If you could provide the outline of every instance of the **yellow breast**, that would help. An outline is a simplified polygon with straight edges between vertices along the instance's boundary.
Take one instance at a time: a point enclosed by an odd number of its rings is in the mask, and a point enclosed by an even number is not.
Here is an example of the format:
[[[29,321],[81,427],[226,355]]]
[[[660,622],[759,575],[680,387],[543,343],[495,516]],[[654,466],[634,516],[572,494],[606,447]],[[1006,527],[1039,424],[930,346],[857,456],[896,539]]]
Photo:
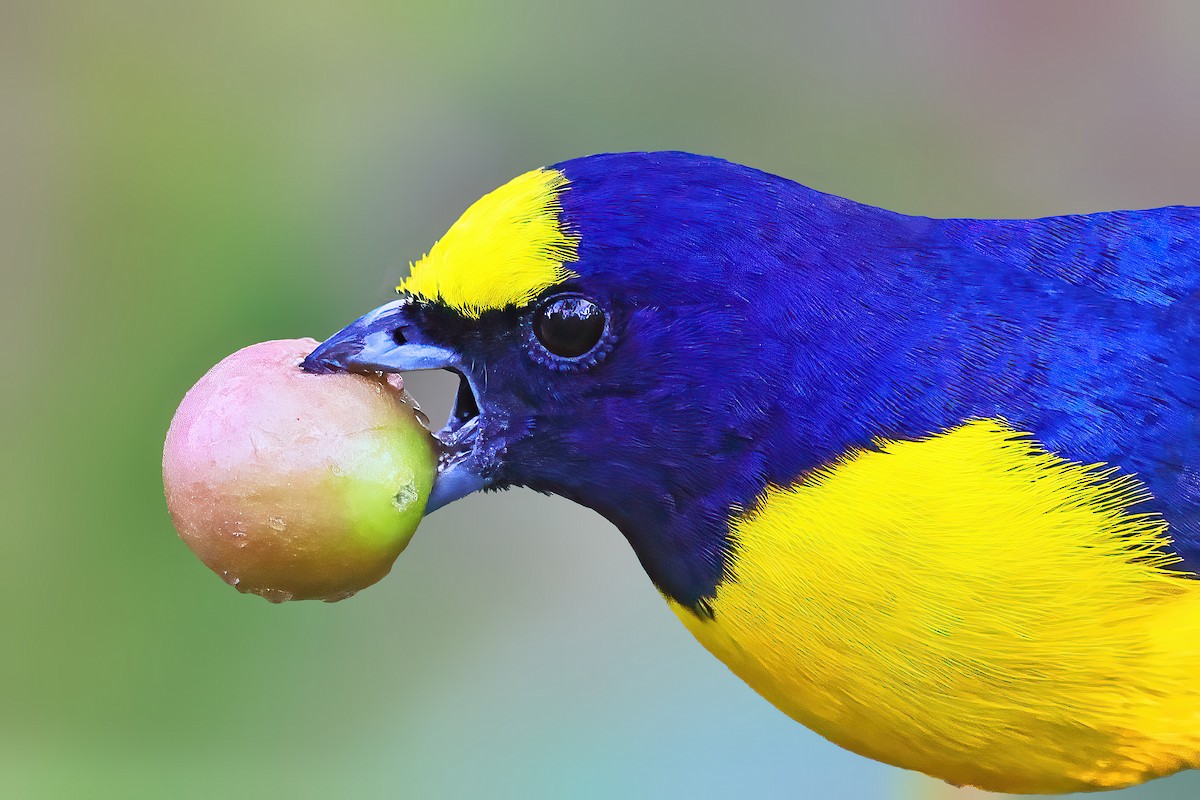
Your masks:
[[[1124,786],[1200,764],[1200,582],[1171,571],[1165,522],[1126,510],[1147,495],[1138,482],[1108,470],[1066,462],[999,422],[981,419],[920,442],[879,442],[876,449],[854,453],[792,487],[773,489],[730,524],[733,555],[726,580],[717,588],[711,621],[673,604],[676,614],[707,648],[781,710],[847,749],[956,783],[999,791],[1049,793]]]

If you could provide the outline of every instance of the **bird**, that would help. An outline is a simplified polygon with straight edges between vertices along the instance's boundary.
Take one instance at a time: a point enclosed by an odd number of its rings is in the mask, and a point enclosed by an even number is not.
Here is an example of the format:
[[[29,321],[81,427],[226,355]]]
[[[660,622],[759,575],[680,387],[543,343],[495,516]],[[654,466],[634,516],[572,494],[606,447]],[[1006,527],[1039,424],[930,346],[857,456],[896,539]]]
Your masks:
[[[351,323],[317,347],[302,365],[311,372],[394,372],[445,368],[459,377],[426,514],[475,491],[523,487],[560,496],[600,513],[619,530],[674,613],[703,646],[781,711],[847,750],[954,784],[1016,794],[1118,789],[1200,765],[1200,208],[1181,206],[1027,219],[934,218],[902,214],[845,199],[745,165],[679,151],[589,155],[526,172],[472,204],[399,283],[397,297]]]

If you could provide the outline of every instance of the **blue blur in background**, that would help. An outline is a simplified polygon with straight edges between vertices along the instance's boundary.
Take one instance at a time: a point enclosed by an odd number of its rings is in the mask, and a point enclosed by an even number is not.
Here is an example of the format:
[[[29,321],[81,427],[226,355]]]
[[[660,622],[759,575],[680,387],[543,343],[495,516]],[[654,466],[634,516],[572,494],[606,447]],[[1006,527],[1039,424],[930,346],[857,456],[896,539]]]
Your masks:
[[[236,348],[263,339],[326,334],[386,299],[398,279],[473,199],[526,169],[601,150],[680,149],[722,156],[864,202],[918,215],[1019,217],[1200,202],[1199,6],[1182,2],[905,2],[604,4],[237,0],[186,2],[48,0],[0,5],[0,332],[4,359],[0,580],[6,650],[0,662],[0,797],[206,798],[217,796],[512,798],[950,798],[968,794],[846,753],[782,716],[710,658],[674,619],[615,530],[583,508],[523,491],[468,498],[430,517],[387,580],[344,603],[273,605],[232,591],[191,556],[172,531],[160,490],[161,442],[177,401],[205,369]],[[453,379],[419,375],[408,383],[435,417],[447,412]],[[1112,798],[1195,798],[1200,780],[1184,774]]]

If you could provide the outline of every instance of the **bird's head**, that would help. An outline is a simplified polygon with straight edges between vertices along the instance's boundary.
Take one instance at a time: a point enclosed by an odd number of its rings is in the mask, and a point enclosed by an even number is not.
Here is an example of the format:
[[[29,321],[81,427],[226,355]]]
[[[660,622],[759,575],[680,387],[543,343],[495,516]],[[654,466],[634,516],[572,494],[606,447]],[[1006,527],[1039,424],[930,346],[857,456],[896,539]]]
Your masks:
[[[364,315],[322,344],[305,363],[313,371],[370,371],[451,370],[462,378],[453,412],[437,436],[444,446],[429,511],[479,489],[520,485],[564,496],[601,512],[624,531],[659,588],[686,602],[703,597],[719,579],[724,539],[696,533],[702,523],[724,522],[733,504],[750,502],[766,483],[770,454],[752,444],[794,410],[787,407],[797,381],[790,355],[799,343],[779,330],[802,327],[805,305],[799,280],[781,282],[776,262],[783,250],[803,262],[806,247],[820,248],[820,237],[796,241],[779,215],[806,212],[783,194],[803,187],[725,161],[679,153],[594,155],[522,175],[474,203],[399,285],[400,298]]]

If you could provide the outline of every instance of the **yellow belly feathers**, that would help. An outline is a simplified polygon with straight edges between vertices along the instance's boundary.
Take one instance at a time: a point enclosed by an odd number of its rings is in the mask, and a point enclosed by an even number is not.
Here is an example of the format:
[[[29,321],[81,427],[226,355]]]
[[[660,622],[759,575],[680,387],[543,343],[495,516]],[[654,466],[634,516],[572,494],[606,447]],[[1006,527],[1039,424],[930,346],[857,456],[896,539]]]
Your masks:
[[[1130,514],[1126,509],[1147,495],[1133,478],[1063,460],[997,420],[976,420],[920,442],[879,441],[871,450],[852,453],[794,486],[773,488],[731,523],[732,561],[712,603],[714,618],[704,619],[673,603],[674,610],[702,644],[778,708],[834,742],[863,755],[950,781],[998,791],[1045,793],[1121,787],[1200,764],[1200,582],[1172,572],[1165,523],[1155,516]]]

